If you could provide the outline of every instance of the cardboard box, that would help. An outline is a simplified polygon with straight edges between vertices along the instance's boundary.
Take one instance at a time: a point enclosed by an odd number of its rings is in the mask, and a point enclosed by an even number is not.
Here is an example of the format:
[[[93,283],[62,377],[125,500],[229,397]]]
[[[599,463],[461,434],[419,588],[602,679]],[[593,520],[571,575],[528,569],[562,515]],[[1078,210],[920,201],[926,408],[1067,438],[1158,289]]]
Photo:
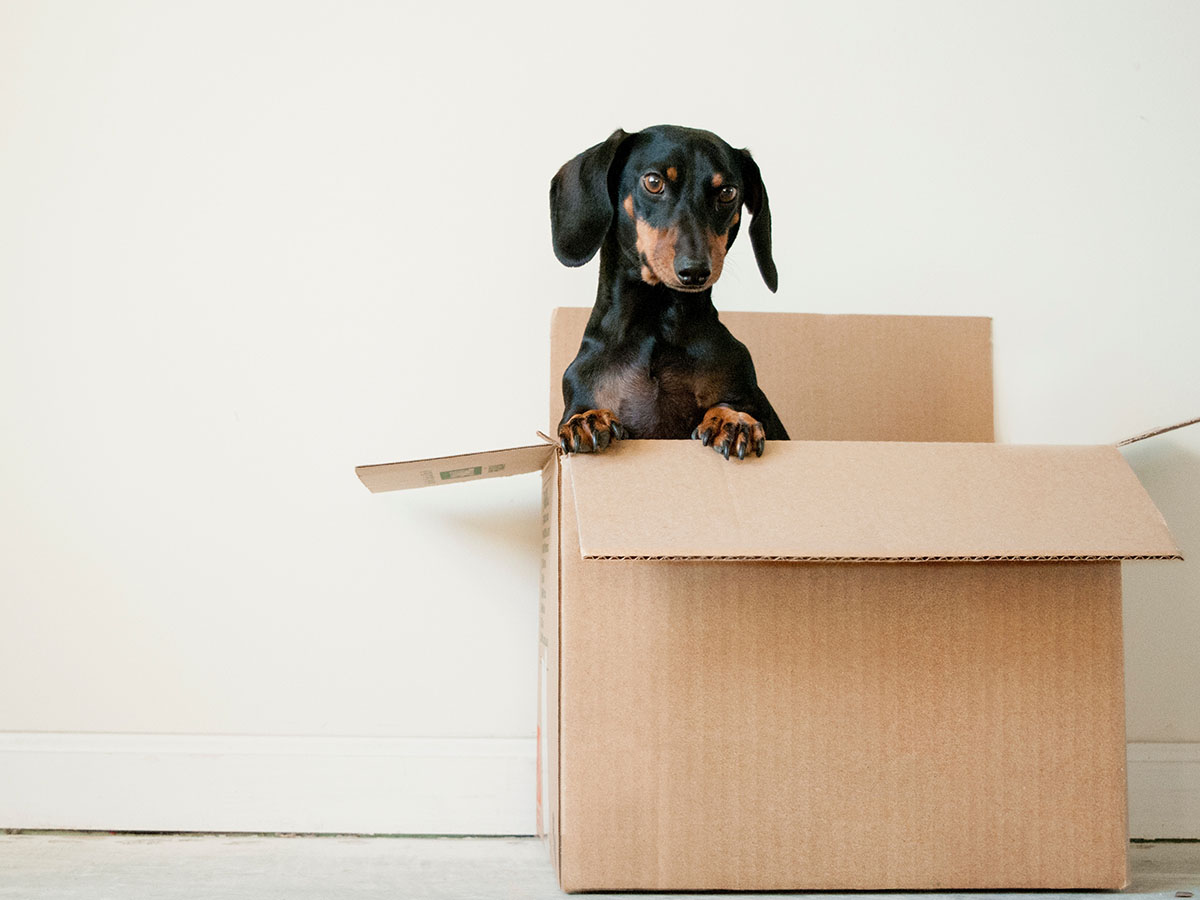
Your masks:
[[[1161,517],[1115,447],[1002,446],[993,441],[990,320],[975,318],[723,314],[722,319],[751,350],[764,388],[795,440],[771,443],[762,459],[729,462],[693,441],[626,441],[597,456],[563,457],[552,444],[357,469],[373,492],[542,471],[543,535],[539,823],[564,890],[1119,889],[1125,885],[1127,832],[1120,559],[1180,557]],[[560,375],[578,347],[588,310],[558,310],[552,324],[551,423],[560,417]]]

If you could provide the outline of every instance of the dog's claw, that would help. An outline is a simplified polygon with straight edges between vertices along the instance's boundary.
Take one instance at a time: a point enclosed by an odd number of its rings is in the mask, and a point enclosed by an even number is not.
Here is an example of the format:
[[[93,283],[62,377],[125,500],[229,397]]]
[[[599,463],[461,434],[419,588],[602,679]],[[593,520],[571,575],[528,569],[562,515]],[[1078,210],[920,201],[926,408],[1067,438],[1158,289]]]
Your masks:
[[[745,460],[748,450],[761,457],[765,447],[765,431],[761,423],[746,413],[742,413],[722,404],[709,409],[702,421],[693,432],[693,438],[698,438],[704,446],[711,446],[726,459],[736,456],[740,460]]]
[[[608,448],[613,440],[618,440],[626,436],[626,432],[609,409],[594,409],[573,415],[559,426],[558,434],[561,445],[565,453],[598,453]]]

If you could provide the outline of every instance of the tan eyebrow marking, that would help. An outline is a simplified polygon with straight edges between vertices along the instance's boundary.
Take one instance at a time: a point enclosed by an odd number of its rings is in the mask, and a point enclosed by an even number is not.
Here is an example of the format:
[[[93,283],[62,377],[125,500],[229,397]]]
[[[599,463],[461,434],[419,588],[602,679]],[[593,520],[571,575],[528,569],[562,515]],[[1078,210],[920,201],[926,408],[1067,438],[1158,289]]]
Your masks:
[[[720,187],[723,183],[723,176],[719,173],[713,175],[712,182],[713,187]]]
[[[666,175],[669,180],[673,182],[677,180],[678,174],[676,167],[671,166],[666,169]]]

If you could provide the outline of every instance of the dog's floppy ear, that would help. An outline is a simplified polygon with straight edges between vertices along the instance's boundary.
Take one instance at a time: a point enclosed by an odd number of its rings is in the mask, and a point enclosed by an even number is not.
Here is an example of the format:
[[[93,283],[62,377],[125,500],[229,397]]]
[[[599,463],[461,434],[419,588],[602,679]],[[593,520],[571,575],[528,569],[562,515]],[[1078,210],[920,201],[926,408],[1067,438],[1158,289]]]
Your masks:
[[[759,270],[765,283],[773,293],[777,291],[778,283],[777,271],[772,254],[772,243],[771,220],[767,193],[758,167],[747,149],[741,152],[744,181],[744,202],[752,217],[749,229],[750,238]]]
[[[610,168],[622,143],[630,135],[618,128],[607,140],[586,150],[564,165],[552,179],[550,190],[550,208],[553,246],[556,257],[566,266],[576,267],[586,264],[599,249],[610,226],[615,207],[608,186]]]

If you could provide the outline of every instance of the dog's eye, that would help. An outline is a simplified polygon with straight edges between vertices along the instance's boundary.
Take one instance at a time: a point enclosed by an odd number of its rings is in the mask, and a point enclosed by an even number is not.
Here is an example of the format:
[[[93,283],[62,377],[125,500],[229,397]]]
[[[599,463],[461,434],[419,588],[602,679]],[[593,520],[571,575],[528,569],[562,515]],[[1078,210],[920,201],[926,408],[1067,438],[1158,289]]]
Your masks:
[[[732,203],[737,197],[737,189],[732,186],[725,186],[719,191],[718,198],[721,203]]]
[[[646,190],[652,194],[657,194],[661,193],[664,187],[664,181],[661,175],[654,173],[649,173],[643,176],[643,183]]]

